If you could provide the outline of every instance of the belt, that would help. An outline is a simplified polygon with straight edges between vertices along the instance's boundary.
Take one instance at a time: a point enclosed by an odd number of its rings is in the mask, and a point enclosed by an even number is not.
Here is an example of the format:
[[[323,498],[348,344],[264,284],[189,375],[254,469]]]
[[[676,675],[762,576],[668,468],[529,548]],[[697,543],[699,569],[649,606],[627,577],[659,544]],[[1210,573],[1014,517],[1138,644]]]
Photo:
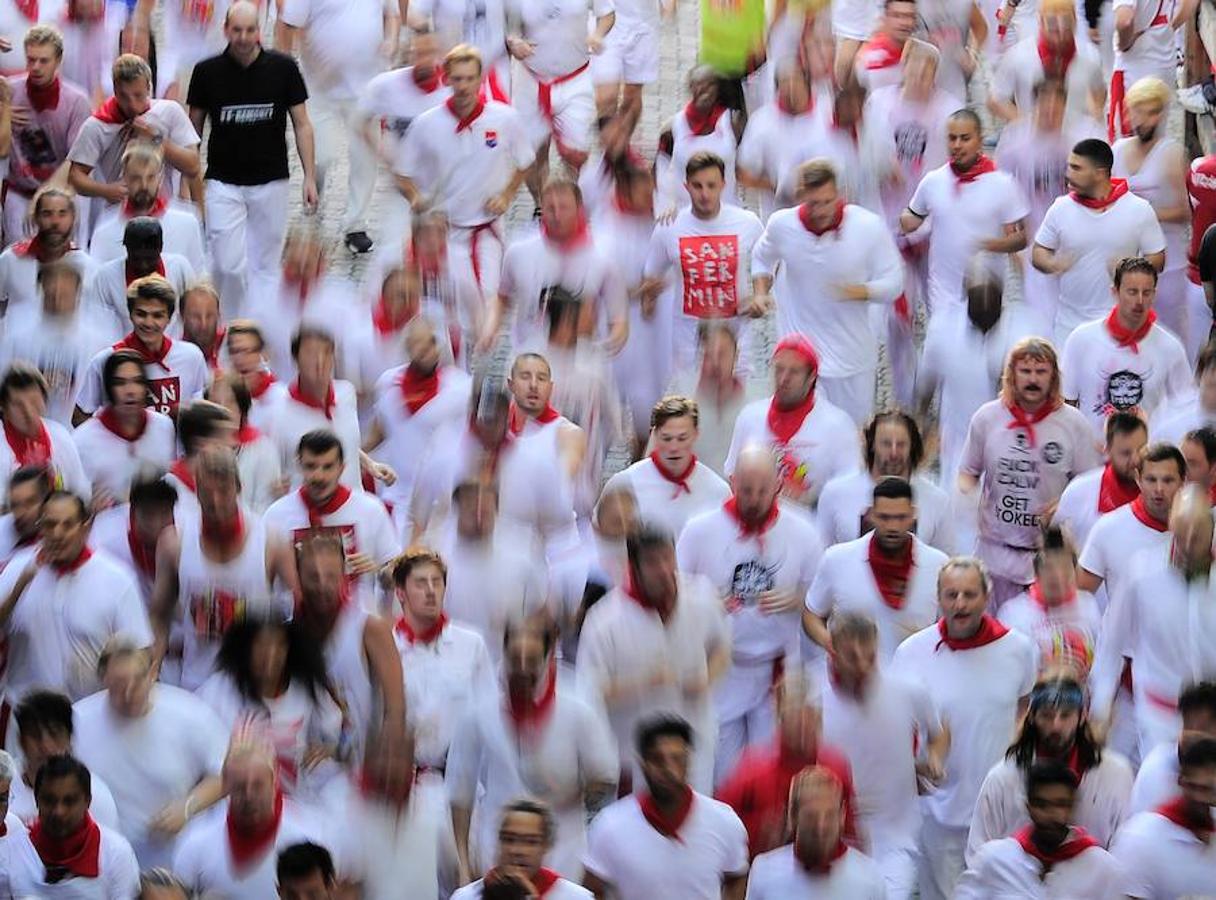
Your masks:
[[[589,61],[584,64],[572,71],[547,81],[542,80],[529,70],[537,82],[538,92],[537,97],[539,110],[549,123],[555,137],[559,154],[564,157],[570,151],[564,143],[556,122],[552,106],[552,87],[567,82],[577,77],[589,68]]]

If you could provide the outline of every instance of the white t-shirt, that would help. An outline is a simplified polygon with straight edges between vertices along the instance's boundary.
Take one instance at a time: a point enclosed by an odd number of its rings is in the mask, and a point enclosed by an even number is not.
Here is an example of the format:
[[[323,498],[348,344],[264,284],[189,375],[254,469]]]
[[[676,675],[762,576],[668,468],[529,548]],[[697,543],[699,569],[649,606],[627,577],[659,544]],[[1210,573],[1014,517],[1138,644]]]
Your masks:
[[[10,875],[13,867],[14,849],[19,840],[25,833],[25,825],[10,810],[3,819],[5,834],[0,836],[0,895],[7,897],[12,897]]]
[[[773,210],[793,205],[797,191],[797,169],[806,160],[827,155],[829,144],[830,114],[819,108],[813,108],[799,115],[789,115],[772,102],[762,107],[749,117],[737,154],[737,165],[752,175],[762,177],[776,186],[775,196],[765,193],[761,199],[761,213],[766,219]]]
[[[593,895],[586,889],[566,879],[560,879],[552,885],[545,895],[545,900],[593,900]],[[452,894],[451,900],[479,900],[483,897],[484,885],[483,879],[479,879]]]
[[[479,51],[487,71],[506,55],[505,42],[505,16],[503,0],[488,0],[483,4],[470,5],[464,0],[417,0],[409,8],[411,18],[416,14],[430,20],[433,29],[439,37],[442,46],[451,47],[463,42],[475,46]]]
[[[124,248],[121,254],[99,264],[94,272],[87,291],[87,304],[99,313],[111,315],[119,332],[125,334],[132,331],[132,324],[127,305],[127,293],[129,281],[126,272],[126,254]],[[179,302],[184,293],[196,280],[196,272],[187,257],[165,251],[161,256],[166,279],[176,292]],[[180,316],[175,316],[169,327],[170,333],[176,334],[180,329]]]
[[[1200,897],[1210,894],[1216,881],[1216,855],[1211,844],[1203,842],[1189,830],[1170,821],[1156,812],[1143,812],[1131,818],[1120,832],[1111,848],[1112,854],[1121,867],[1124,879],[1120,889],[1123,894],[1134,899]]]
[[[137,439],[129,440],[106,427],[99,416],[93,416],[74,431],[73,436],[83,466],[93,488],[105,488],[118,502],[125,502],[133,477],[146,466],[167,470],[175,458],[177,448],[175,427],[172,418],[149,410],[145,414],[146,426]]]
[[[398,15],[397,4],[372,0],[286,0],[280,14],[281,21],[301,30],[300,54],[303,72],[310,96],[346,104],[355,101],[382,66],[379,46],[385,36],[384,17]]]
[[[533,44],[535,52],[523,63],[539,80],[548,81],[567,75],[586,65],[589,59],[587,45],[589,13],[597,19],[614,12],[613,0],[506,0],[507,17],[519,21],[524,38]]]
[[[821,533],[827,546],[854,540],[874,527],[866,515],[872,504],[875,479],[867,469],[833,478],[825,485],[819,499],[816,514]],[[913,474],[911,481],[916,511],[916,521],[912,530],[923,542],[947,554],[952,554],[955,549],[954,526],[952,522],[949,497],[945,492],[920,474]]]
[[[1113,0],[1112,10],[1129,7],[1134,9],[1132,28],[1135,38],[1131,46],[1124,50],[1120,49],[1116,40],[1114,54],[1114,70],[1123,72],[1125,89],[1131,87],[1139,78],[1151,75],[1159,77],[1174,70],[1176,59],[1175,33],[1171,23],[1177,4],[1176,0]]]
[[[600,812],[589,828],[585,867],[607,882],[619,900],[719,900],[724,877],[745,875],[748,867],[746,831],[738,817],[727,805],[702,794],[695,792],[689,816],[679,830],[680,841],[675,841],[660,834],[644,819],[636,796],[623,798]]]
[[[91,786],[91,799],[88,812],[98,824],[112,829],[121,833],[120,824],[116,806],[112,793],[104,780],[97,772],[90,770]],[[10,783],[9,812],[10,816],[16,816],[25,827],[32,825],[39,816],[33,787],[26,784],[22,777],[17,777]]]
[[[384,153],[388,159],[395,159],[406,134],[414,119],[422,113],[444,103],[451,95],[451,89],[442,83],[429,93],[420,87],[414,77],[414,66],[409,66],[379,74],[370,81],[358,101],[358,110],[364,117],[377,119]]]
[[[730,495],[730,488],[723,479],[702,463],[696,461],[693,471],[686,480],[687,489],[667,478],[650,458],[645,458],[612,476],[605,485],[604,494],[628,488],[634,496],[639,518],[665,527],[676,538],[690,519],[699,514],[709,512],[720,506]]]
[[[202,779],[219,774],[227,750],[229,733],[205,702],[184,690],[159,683],[152,692],[149,713],[139,718],[120,717],[111,706],[107,694],[101,691],[74,704],[74,748],[81,761],[110,785],[118,812],[122,834],[129,835],[143,866],[168,865],[176,840],[164,840],[150,833],[148,825],[159,812],[172,802],[181,802]]]
[[[204,248],[201,224],[197,216],[191,211],[170,206],[156,217],[162,229],[164,254],[168,256],[182,256],[193,271],[203,275],[208,269]],[[127,257],[123,239],[126,226],[131,219],[116,207],[95,228],[89,244],[89,253],[99,264]]]
[[[1153,325],[1135,349],[1130,346],[1121,346],[1113,339],[1104,317],[1077,327],[1065,342],[1061,360],[1061,391],[1065,400],[1076,404],[1090,421],[1099,440],[1103,439],[1106,419],[1111,413],[1138,410],[1147,418],[1156,410],[1184,397],[1194,389],[1191,372],[1182,343],[1161,325]]]
[[[93,115],[84,122],[68,154],[68,161],[90,168],[90,177],[103,183],[113,183],[121,180],[121,161],[128,144],[126,137],[126,124],[105,122]],[[182,104],[176,101],[153,99],[148,111],[142,114],[141,118],[161,133],[165,139],[185,149],[196,148],[201,139],[194,129]],[[163,197],[170,198],[177,195],[180,174],[166,162],[166,172],[161,191]]]
[[[1045,79],[1044,68],[1039,52],[1037,32],[1018,41],[1001,56],[992,75],[990,93],[998,101],[1015,103],[1021,117],[1033,118],[1035,85]],[[1099,49],[1083,33],[1074,36],[1075,50],[1064,76],[1066,92],[1066,116],[1075,117],[1090,115],[1090,93],[1102,94],[1106,87]]]
[[[839,227],[818,237],[802,224],[798,207],[774,212],[754,252],[753,275],[776,275],[773,290],[777,305],[777,329],[779,334],[797,333],[808,336],[820,355],[819,375],[829,378],[845,378],[877,367],[878,341],[870,323],[872,306],[893,302],[903,288],[903,264],[890,232],[879,216],[859,206],[847,205]],[[869,300],[861,302],[840,297],[839,289],[845,285],[864,285]]]
[[[1178,795],[1179,749],[1176,741],[1159,743],[1142,761],[1135,777],[1127,807],[1127,817],[1153,810]]]
[[[115,900],[139,895],[139,865],[130,845],[122,835],[104,826],[100,826],[99,873],[96,879],[69,877],[53,885],[46,882],[46,867],[26,832],[9,839],[13,841],[9,877],[12,896],[21,898],[34,897],[50,900]]]
[[[35,256],[26,249],[24,243],[18,242],[7,247],[0,255],[0,297],[6,301],[5,316],[8,317],[40,307],[40,292],[37,282],[37,274],[40,264]],[[96,266],[96,260],[83,250],[70,250],[63,256],[63,261],[74,266],[82,275],[82,287],[88,285]]]
[[[198,346],[182,340],[174,340],[167,336],[163,339],[170,344],[162,362],[144,363],[152,400],[149,408],[154,412],[167,414],[176,410],[179,406],[201,398],[212,374]],[[104,363],[116,349],[111,345],[92,356],[74,403],[84,412],[93,415],[106,403],[106,396],[102,380]]]
[[[791,844],[760,855],[754,861],[748,884],[747,900],[784,900],[796,897],[813,897],[825,900],[881,900],[888,896],[881,870],[875,861],[854,848],[848,848],[843,856],[833,862],[826,874],[810,874],[794,856],[793,845]]]
[[[940,714],[950,727],[952,738],[945,764],[944,782],[923,798],[923,811],[944,828],[968,829],[980,787],[990,767],[1002,758],[1014,735],[1019,701],[1031,692],[1038,670],[1038,653],[1030,639],[1012,630],[995,641],[976,648],[954,651],[944,644],[936,623],[908,638],[900,646],[893,659],[891,673],[920,683],[937,702]]]
[[[1091,530],[1082,548],[1078,562],[1080,568],[1102,579],[1107,596],[1113,598],[1123,589],[1137,571],[1138,554],[1168,547],[1170,536],[1167,531],[1159,531],[1141,522],[1133,513],[1131,506],[1127,504],[1099,517]]]
[[[1074,546],[1084,548],[1089,534],[1101,515],[1098,508],[1101,489],[1101,482],[1105,469],[1104,465],[1079,475],[1070,482],[1061,495],[1053,519],[1053,523],[1067,527]]]
[[[1042,864],[1026,852],[1014,838],[1006,838],[985,844],[959,882],[954,900],[1050,900],[1054,898],[1067,898],[1071,900],[1103,900],[1121,895],[1122,869],[1110,853],[1100,847],[1091,847],[1073,858],[1055,863],[1046,873]]]
[[[1066,119],[1058,131],[1045,131],[1038,128],[1031,113],[1003,126],[994,158],[1000,168],[1013,176],[1029,201],[1030,215],[1026,226],[1030,236],[1036,232],[1048,209],[1068,188],[1066,180],[1067,160],[1072,147],[1082,139],[1091,138],[1106,139],[1106,130],[1090,117]]]
[[[334,432],[342,445],[344,466],[340,481],[354,492],[362,492],[360,461],[360,432],[356,391],[348,381],[334,380],[332,384],[334,396],[331,418],[322,410],[297,401],[287,392],[282,393],[267,428],[267,434],[277,445],[284,474],[289,476],[293,487],[300,487],[301,477],[297,465],[298,444],[301,438],[311,430],[322,429]]]
[[[1052,660],[1064,656],[1082,655],[1079,662],[1085,663],[1093,659],[1102,622],[1102,614],[1094,595],[1079,590],[1072,600],[1046,609],[1025,592],[1006,601],[998,611],[998,617],[1003,624],[1024,634],[1035,642],[1043,660]]]
[[[91,487],[83,469],[76,446],[68,429],[58,422],[43,418],[42,423],[50,440],[51,451],[49,464],[57,484],[87,499],[91,493]],[[7,498],[10,475],[21,466],[10,444],[0,431],[0,497]]]

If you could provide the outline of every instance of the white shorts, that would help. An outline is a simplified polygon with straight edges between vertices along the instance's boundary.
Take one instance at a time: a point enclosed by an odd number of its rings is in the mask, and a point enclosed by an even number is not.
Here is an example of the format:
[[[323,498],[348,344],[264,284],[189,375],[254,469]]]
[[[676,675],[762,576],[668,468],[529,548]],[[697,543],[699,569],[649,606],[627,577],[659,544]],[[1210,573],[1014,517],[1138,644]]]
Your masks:
[[[584,153],[590,149],[596,112],[593,85],[589,69],[585,68],[572,78],[552,84],[550,88],[550,104],[551,116],[541,109],[539,100],[540,82],[526,67],[513,86],[513,100],[523,120],[527,135],[537,149],[552,136],[561,154],[563,149]]]
[[[622,23],[619,19],[605,38],[601,54],[591,57],[591,73],[594,84],[651,84],[659,78],[659,34],[651,25],[639,23]]]
[[[838,42],[845,39],[864,43],[873,33],[881,12],[881,4],[870,0],[851,0],[851,2],[832,3],[831,16],[831,24],[833,35]]]

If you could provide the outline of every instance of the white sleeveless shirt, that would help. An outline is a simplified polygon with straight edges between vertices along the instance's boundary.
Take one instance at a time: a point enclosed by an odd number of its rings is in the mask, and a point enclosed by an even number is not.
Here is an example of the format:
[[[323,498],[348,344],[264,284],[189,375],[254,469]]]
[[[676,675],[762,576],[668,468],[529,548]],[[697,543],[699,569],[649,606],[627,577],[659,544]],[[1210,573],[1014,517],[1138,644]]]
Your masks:
[[[1143,160],[1138,171],[1133,174],[1129,171],[1128,152],[1132,145],[1140,139],[1133,136],[1116,141],[1112,149],[1114,154],[1113,177],[1126,179],[1130,191],[1150,203],[1156,208],[1184,205],[1188,202],[1184,186],[1170,184],[1167,159],[1178,141],[1169,137],[1162,137]],[[1166,239],[1166,272],[1185,268],[1187,256],[1187,224],[1176,222],[1159,222]]]
[[[726,166],[724,189],[721,202],[739,206],[739,199],[735,173],[737,142],[733,127],[730,109],[720,115],[713,131],[707,135],[696,135],[691,131],[683,108],[672,118],[671,129],[673,142],[670,174],[673,193],[672,199],[679,210],[690,206],[690,198],[684,186],[686,165],[689,159],[698,152],[712,152],[721,158]]]
[[[352,601],[340,611],[323,649],[326,667],[335,689],[342,698],[351,731],[351,747],[356,759],[360,758],[373,722],[379,720],[380,702],[373,689],[364,649],[364,631],[370,614],[361,604]]]

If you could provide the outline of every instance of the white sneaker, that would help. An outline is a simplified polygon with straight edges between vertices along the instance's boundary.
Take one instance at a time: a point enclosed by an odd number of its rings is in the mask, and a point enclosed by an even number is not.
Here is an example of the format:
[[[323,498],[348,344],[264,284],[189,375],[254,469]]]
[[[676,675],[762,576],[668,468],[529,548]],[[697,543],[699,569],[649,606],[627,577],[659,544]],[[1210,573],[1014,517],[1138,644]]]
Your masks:
[[[1212,107],[1205,94],[1205,85],[1201,83],[1184,88],[1178,91],[1177,98],[1181,106],[1187,111],[1199,115],[1212,113]]]

